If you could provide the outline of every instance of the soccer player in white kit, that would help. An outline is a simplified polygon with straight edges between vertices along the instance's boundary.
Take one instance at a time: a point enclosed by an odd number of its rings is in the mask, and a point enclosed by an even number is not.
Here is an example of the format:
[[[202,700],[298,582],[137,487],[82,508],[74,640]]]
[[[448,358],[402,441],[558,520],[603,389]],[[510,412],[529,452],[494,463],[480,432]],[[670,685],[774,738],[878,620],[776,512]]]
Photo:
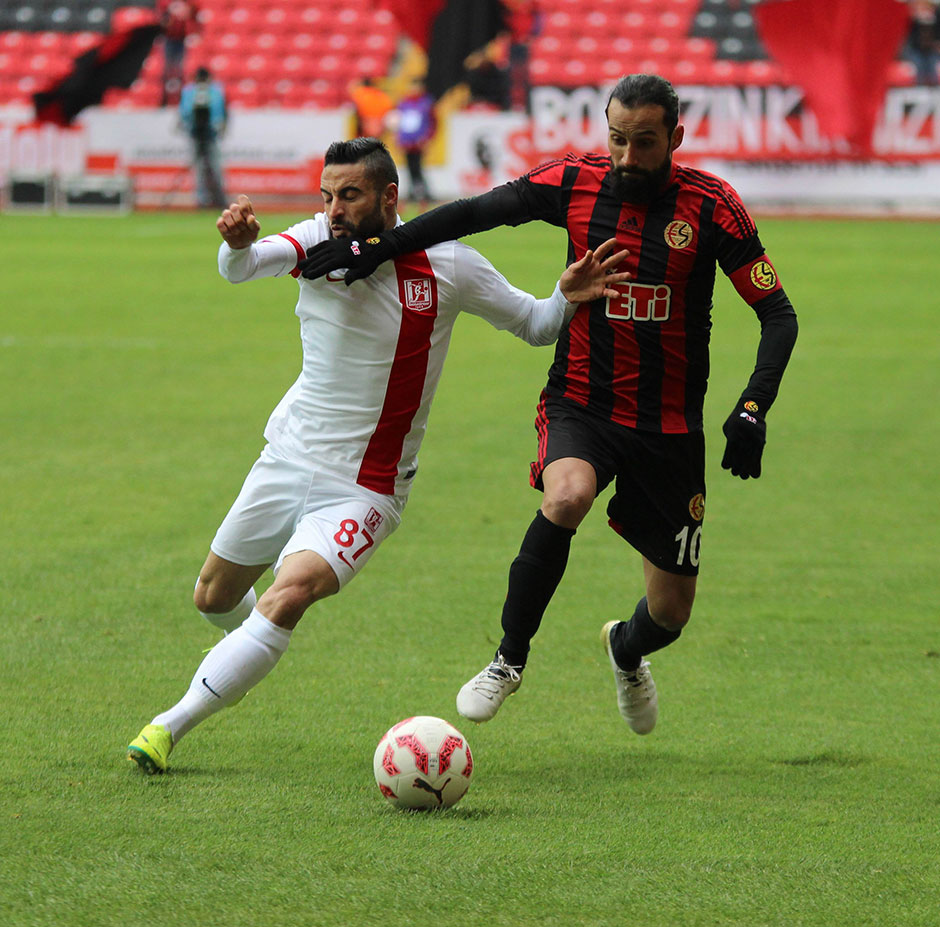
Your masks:
[[[272,413],[264,433],[267,443],[213,539],[194,592],[195,606],[226,635],[204,658],[181,701],[155,717],[128,746],[127,757],[147,773],[165,772],[170,752],[187,732],[213,713],[238,701],[273,668],[287,648],[294,627],[311,604],[338,591],[360,571],[381,543],[398,526],[417,467],[417,454],[458,312],[471,312],[537,346],[552,343],[578,303],[618,293],[610,287],[630,276],[614,270],[627,252],[614,253],[612,239],[566,269],[550,298],[540,300],[512,286],[480,253],[455,240],[385,263],[374,275],[347,287],[341,272],[306,281],[296,268],[308,248],[332,236],[364,240],[397,225],[398,174],[387,148],[375,138],[333,143],[326,153],[321,181],[325,212],[258,242],[260,225],[246,195],[223,211],[216,225],[223,239],[219,252],[219,272],[232,283],[291,274],[298,279],[303,363],[301,373]],[[257,600],[253,585],[269,567],[275,571],[274,583]]]

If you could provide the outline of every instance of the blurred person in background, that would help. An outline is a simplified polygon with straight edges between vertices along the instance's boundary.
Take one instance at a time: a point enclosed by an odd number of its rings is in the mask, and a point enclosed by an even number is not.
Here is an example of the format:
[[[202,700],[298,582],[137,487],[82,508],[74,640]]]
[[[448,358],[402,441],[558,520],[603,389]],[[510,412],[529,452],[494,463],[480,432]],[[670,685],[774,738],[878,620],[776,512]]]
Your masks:
[[[425,210],[432,199],[423,170],[423,162],[426,149],[432,140],[436,130],[436,120],[433,98],[427,93],[423,79],[413,79],[407,94],[398,104],[394,116],[397,143],[405,155],[410,182],[410,202],[418,204],[420,209]]]
[[[359,82],[350,84],[348,93],[355,108],[356,125],[354,134],[358,137],[380,138],[385,134],[387,120],[394,107],[391,97],[377,85],[373,77],[365,77]]]
[[[183,81],[186,38],[198,29],[198,7],[194,0],[158,0],[157,9],[160,25],[163,31],[163,43],[164,65],[162,79],[161,106],[176,104],[180,97]]]
[[[910,6],[911,14],[911,27],[903,54],[915,69],[915,80],[918,85],[931,86],[938,86],[938,64],[940,64],[940,13],[938,13],[938,3],[931,0],[911,0]]]
[[[509,56],[509,96],[510,108],[517,111],[528,111],[529,79],[529,43],[541,32],[541,13],[537,0],[505,0],[504,5],[507,28],[510,37]]]
[[[224,208],[226,201],[222,181],[222,170],[219,140],[224,133],[227,123],[227,107],[224,89],[221,83],[212,79],[208,68],[201,66],[197,70],[193,81],[184,87],[181,96],[179,110],[181,125],[191,140],[197,204],[202,207]]]
[[[504,111],[510,109],[509,35],[504,32],[481,49],[473,52],[465,58],[463,80],[469,90],[470,98],[469,106],[479,108],[494,108]]]

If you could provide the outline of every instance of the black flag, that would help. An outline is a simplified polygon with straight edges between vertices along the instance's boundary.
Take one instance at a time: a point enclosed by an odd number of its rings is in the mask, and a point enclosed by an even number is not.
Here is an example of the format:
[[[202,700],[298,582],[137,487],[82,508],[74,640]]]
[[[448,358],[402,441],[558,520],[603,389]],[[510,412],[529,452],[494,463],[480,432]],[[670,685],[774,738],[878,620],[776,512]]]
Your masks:
[[[505,28],[505,16],[501,0],[382,0],[382,5],[395,15],[402,30],[428,53],[427,89],[435,99],[466,78],[465,60],[471,53],[481,49]]]
[[[105,37],[101,43],[76,58],[70,73],[47,89],[33,94],[37,121],[67,126],[82,109],[100,102],[106,90],[111,87],[129,88],[137,77],[155,39],[162,32],[157,24],[147,24],[114,31]]]

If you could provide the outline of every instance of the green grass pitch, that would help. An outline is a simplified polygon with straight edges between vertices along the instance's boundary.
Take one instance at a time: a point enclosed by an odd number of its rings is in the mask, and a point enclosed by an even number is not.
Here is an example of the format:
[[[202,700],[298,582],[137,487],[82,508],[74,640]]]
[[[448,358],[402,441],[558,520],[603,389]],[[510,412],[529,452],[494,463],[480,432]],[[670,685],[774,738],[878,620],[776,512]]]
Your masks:
[[[940,651],[937,514],[940,267],[935,225],[916,222],[764,219],[760,232],[801,318],[800,340],[769,423],[763,478],[743,483],[720,470],[721,425],[752,369],[759,325],[722,277],[717,291],[707,423],[709,499],[699,592],[692,621],[679,643],[652,660],[661,700],[660,726],[647,739],[634,736],[619,717],[598,628],[612,617],[627,617],[641,592],[640,558],[607,528],[602,498],[575,538],[569,569],[536,640],[524,685],[490,725],[459,724],[455,691],[493,653],[508,567],[539,500],[527,483],[534,409],[551,356],[469,317],[458,322],[404,524],[353,585],[308,612],[278,668],[238,706],[212,718],[180,744],[168,776],[145,778],[124,762],[124,746],[153,715],[179,698],[214,633],[192,608],[191,590],[209,541],[260,447],[265,417],[297,372],[300,357],[292,279],[231,287],[216,274],[214,216],[205,215],[0,219],[1,531],[0,922],[9,927],[99,927],[139,922],[161,927],[341,927],[378,924],[539,925],[926,927],[940,922]],[[441,815],[399,815],[377,793],[370,768],[375,743],[392,722],[415,713],[437,714],[461,725],[475,752],[475,781],[461,805]],[[547,296],[561,269],[565,246],[559,231],[536,225],[471,238],[516,284]],[[266,232],[279,230],[298,217],[260,216]]]

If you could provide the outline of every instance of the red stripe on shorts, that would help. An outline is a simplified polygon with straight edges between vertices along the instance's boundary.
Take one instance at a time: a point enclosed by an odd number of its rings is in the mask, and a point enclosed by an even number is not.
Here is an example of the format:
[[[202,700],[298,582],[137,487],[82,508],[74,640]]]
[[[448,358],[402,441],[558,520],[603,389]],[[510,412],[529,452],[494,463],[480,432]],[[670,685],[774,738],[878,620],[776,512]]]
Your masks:
[[[404,443],[420,405],[425,385],[433,329],[437,318],[438,300],[437,282],[425,251],[402,256],[395,260],[402,314],[398,341],[388,380],[383,408],[361,463],[357,483],[379,493],[393,494]]]
[[[545,393],[543,392],[540,397],[535,424],[538,440],[538,447],[537,460],[532,462],[530,466],[530,485],[537,489],[545,466],[548,447],[548,428],[549,420],[546,409],[545,400]]]

